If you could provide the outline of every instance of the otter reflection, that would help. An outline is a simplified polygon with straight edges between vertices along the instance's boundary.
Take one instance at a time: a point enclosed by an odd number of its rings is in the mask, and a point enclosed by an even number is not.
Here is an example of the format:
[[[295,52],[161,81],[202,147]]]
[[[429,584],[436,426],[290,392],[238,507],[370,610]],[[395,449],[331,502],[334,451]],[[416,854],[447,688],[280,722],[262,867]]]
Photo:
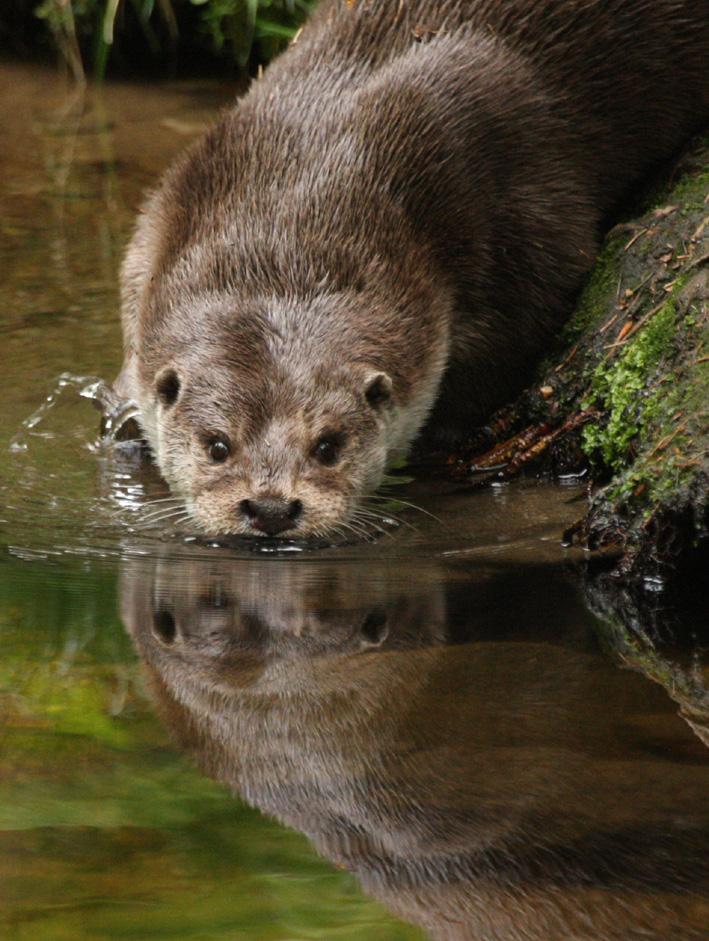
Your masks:
[[[231,785],[246,801],[306,834],[321,854],[354,873],[365,888],[399,916],[423,926],[432,938],[450,941],[601,941],[639,939],[682,941],[705,938],[709,915],[709,765],[705,749],[676,715],[663,692],[636,675],[618,670],[599,656],[581,628],[575,637],[545,638],[539,626],[560,610],[566,623],[584,623],[572,589],[547,572],[450,572],[424,562],[403,570],[342,564],[159,561],[151,573],[129,563],[122,578],[122,614],[146,667],[152,692],[166,725],[208,774]],[[486,619],[531,625],[499,641],[485,626]]]

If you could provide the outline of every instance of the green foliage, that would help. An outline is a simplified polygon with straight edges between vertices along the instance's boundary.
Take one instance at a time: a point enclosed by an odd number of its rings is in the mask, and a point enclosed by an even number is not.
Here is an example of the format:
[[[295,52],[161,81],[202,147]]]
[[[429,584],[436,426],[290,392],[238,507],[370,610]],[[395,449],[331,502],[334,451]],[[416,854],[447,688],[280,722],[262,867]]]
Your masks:
[[[203,21],[210,35],[215,50],[230,48],[239,65],[243,67],[247,64],[255,39],[271,38],[273,53],[284,43],[292,37],[297,27],[307,13],[311,4],[306,0],[190,0],[193,4],[204,8]]]
[[[244,69],[258,52],[257,59],[270,59],[288,42],[311,8],[313,0],[43,0],[35,8],[35,15],[47,23],[59,51],[77,77],[83,76],[85,62],[90,61],[99,77],[104,74],[111,51],[120,42],[135,46],[138,35],[153,57],[160,58],[167,46],[176,51],[202,43],[204,55],[225,59]]]

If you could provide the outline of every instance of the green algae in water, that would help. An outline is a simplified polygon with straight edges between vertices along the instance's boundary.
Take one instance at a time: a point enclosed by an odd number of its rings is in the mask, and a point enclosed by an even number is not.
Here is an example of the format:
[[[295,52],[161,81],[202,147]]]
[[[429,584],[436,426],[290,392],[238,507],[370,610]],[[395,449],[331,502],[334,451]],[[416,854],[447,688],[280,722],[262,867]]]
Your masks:
[[[305,837],[283,827],[232,797],[228,790],[205,778],[173,747],[152,711],[133,649],[117,617],[116,574],[107,569],[23,563],[6,558],[0,566],[0,635],[3,645],[0,676],[2,710],[3,772],[0,782],[0,882],[3,887],[0,914],[0,935],[18,941],[81,941],[85,939],[260,939],[278,941],[295,938],[400,941],[419,939],[421,933],[390,918],[378,904],[363,897],[352,875],[336,870],[315,854]]]

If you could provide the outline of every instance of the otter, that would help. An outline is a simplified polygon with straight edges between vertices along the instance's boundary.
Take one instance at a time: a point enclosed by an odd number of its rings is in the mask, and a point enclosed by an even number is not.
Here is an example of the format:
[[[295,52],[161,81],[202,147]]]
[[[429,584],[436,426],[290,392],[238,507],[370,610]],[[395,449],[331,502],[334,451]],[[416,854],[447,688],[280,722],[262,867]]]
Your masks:
[[[434,559],[421,559],[414,576],[393,562],[365,572],[361,565],[311,560],[300,564],[179,557],[171,550],[151,559],[126,560],[120,581],[121,615],[143,662],[149,693],[172,735],[206,772],[266,814],[306,834],[320,855],[355,874],[364,890],[438,941],[629,941],[704,940],[709,912],[709,755],[662,690],[637,673],[623,672],[595,651],[590,616],[578,618],[574,583],[552,578],[548,566],[501,571],[492,564],[473,571]],[[500,610],[509,612],[501,639]]]
[[[582,279],[593,261],[604,222],[631,185],[672,154],[709,113],[709,20],[706,3],[693,0],[464,0],[323,0],[292,45],[166,174],[141,211],[121,272],[125,359],[115,389],[138,404],[142,429],[162,474],[199,529],[207,533],[309,537],[335,533],[353,519],[363,496],[377,489],[389,464],[405,456],[416,438],[458,437],[518,391],[569,312]]]

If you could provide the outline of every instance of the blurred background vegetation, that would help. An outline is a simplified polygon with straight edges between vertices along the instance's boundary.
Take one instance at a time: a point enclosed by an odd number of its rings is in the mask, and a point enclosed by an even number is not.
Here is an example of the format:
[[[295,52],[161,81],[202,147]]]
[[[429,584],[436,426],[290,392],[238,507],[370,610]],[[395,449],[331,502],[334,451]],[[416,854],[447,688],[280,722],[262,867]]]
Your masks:
[[[0,0],[0,49],[16,56],[45,58],[57,55],[79,81],[90,75],[100,79],[107,73],[121,75],[151,72],[169,76],[199,72],[229,74],[253,70],[272,58],[293,37],[315,0]]]

